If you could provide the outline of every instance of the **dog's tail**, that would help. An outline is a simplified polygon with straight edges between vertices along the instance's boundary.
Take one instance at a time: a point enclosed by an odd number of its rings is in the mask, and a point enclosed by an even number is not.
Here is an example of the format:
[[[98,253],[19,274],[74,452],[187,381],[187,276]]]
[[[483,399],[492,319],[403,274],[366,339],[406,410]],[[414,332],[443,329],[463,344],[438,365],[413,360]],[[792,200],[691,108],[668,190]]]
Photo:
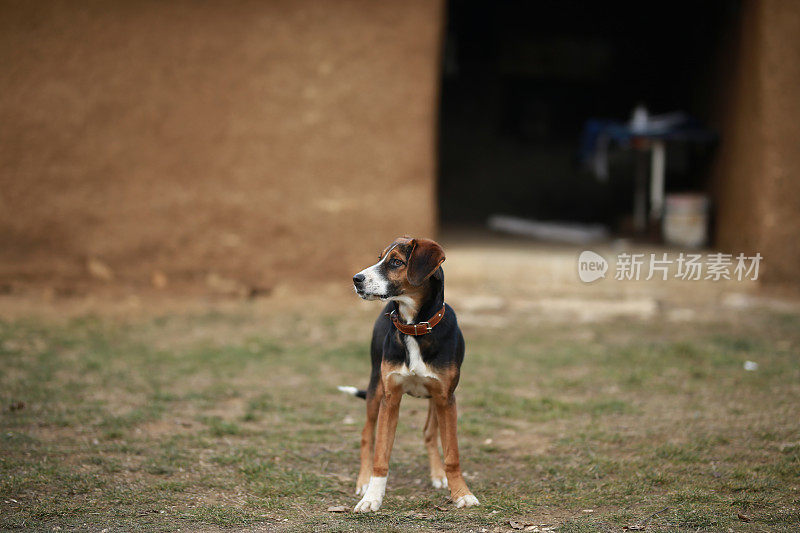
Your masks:
[[[351,386],[338,386],[337,388],[342,392],[352,395],[359,398],[365,399],[366,397],[367,391]]]

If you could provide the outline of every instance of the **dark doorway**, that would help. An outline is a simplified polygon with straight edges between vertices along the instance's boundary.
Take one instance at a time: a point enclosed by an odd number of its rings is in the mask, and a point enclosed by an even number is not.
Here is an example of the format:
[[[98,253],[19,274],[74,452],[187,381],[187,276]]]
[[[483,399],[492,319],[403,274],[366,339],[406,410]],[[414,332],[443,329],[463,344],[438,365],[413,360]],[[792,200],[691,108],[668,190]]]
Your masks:
[[[610,161],[610,180],[602,183],[581,166],[579,144],[585,120],[595,117],[628,120],[635,105],[643,103],[652,114],[681,110],[712,126],[722,37],[738,13],[738,2],[728,1],[652,3],[647,2],[541,1],[474,2],[453,0],[449,2],[442,76],[439,149],[439,207],[443,226],[484,224],[489,214],[500,213],[542,220],[601,222],[616,230],[633,207],[633,153]],[[709,156],[670,149],[667,167],[667,187],[674,190],[703,188],[708,174]]]

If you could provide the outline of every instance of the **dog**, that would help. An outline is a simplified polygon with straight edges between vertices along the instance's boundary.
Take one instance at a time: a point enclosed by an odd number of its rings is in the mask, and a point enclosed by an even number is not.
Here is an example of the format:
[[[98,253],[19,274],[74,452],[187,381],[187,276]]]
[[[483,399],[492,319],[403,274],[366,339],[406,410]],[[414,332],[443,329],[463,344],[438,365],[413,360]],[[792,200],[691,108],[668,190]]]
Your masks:
[[[444,275],[441,265],[446,258],[442,247],[432,240],[401,237],[392,242],[380,255],[376,263],[353,276],[354,291],[363,299],[389,301],[374,325],[371,346],[372,368],[368,387],[365,391],[352,387],[338,387],[342,391],[366,399],[366,422],[361,435],[360,470],[356,485],[356,496],[362,496],[353,512],[370,512],[379,510],[384,499],[390,457],[396,429],[401,398],[405,394],[430,400],[423,435],[429,459],[431,481],[435,488],[449,488],[452,500],[458,508],[479,505],[479,501],[469,490],[460,469],[457,435],[457,416],[455,395],[465,351],[465,344],[453,309],[444,302]],[[436,437],[438,432],[441,437],[444,460],[440,457]]]

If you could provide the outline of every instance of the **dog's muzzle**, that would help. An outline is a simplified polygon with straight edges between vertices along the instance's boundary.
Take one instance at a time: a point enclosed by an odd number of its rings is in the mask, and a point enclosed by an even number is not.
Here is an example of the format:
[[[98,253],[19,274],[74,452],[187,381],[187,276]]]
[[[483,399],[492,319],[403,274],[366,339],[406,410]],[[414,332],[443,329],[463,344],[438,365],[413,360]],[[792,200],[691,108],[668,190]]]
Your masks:
[[[362,273],[357,273],[353,278],[353,284],[355,292],[364,300],[374,300],[379,299],[384,300],[388,298],[388,295],[384,291],[376,292],[374,283],[368,282],[366,275]]]
[[[353,278],[353,282],[354,288],[357,294],[363,299],[369,299],[372,295],[366,293],[365,288],[365,282],[366,278],[364,274],[358,272]]]

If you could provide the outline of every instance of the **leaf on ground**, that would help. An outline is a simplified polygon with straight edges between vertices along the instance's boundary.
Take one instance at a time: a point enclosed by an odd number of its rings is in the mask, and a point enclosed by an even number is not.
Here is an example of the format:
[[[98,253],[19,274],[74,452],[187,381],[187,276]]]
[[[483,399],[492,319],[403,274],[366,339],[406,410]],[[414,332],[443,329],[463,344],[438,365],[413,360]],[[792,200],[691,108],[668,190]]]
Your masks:
[[[340,513],[346,512],[347,510],[345,506],[344,505],[340,505],[338,506],[331,506],[327,508],[327,512]]]
[[[438,505],[434,505],[434,506],[437,510],[445,512],[446,512],[450,510],[446,507],[445,507]]]
[[[742,521],[747,522],[751,522],[751,518],[741,513],[737,513],[737,517]]]
[[[522,530],[525,526],[521,523],[513,520],[509,520],[509,525],[510,525],[512,529],[518,530]]]

